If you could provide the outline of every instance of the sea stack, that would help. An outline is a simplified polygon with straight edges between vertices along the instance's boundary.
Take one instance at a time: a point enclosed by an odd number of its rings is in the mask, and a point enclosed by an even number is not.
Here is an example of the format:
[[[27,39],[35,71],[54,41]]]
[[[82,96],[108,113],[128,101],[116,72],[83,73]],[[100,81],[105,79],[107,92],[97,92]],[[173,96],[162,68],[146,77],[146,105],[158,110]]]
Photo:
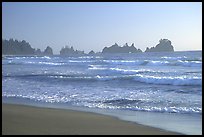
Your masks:
[[[171,44],[171,41],[167,39],[162,39],[158,42],[160,43],[155,46],[157,47],[153,47],[149,48],[147,47],[145,51],[146,52],[174,52],[174,48]]]

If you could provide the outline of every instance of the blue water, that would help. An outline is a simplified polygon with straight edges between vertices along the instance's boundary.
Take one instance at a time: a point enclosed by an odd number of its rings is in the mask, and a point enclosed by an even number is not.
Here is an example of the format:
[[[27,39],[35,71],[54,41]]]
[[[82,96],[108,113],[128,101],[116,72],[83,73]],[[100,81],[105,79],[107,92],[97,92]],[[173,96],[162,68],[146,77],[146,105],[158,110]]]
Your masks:
[[[6,56],[2,57],[2,98],[19,99],[25,99],[34,102],[58,104],[62,104],[65,106],[69,106],[101,110],[120,111],[122,116],[125,112],[148,112],[160,115],[171,115],[175,114],[181,116],[188,115],[194,118],[199,118],[202,122],[202,51],[190,51],[186,52],[178,52],[148,53],[126,54],[106,54],[91,56],[46,56]],[[199,134],[202,131],[196,131],[191,133]],[[129,121],[135,121],[133,119]],[[201,127],[203,125],[197,125]]]

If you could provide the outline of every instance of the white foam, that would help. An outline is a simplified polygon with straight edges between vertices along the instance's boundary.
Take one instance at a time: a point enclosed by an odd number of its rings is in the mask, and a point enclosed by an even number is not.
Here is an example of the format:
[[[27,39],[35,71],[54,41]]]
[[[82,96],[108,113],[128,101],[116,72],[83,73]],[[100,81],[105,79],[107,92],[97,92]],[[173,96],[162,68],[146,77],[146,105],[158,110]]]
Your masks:
[[[111,68],[109,69],[113,71],[122,72],[124,74],[132,74],[144,72],[155,72],[157,71],[146,69],[127,69],[115,68]],[[157,72],[159,72],[158,70]]]
[[[184,76],[177,77],[173,77],[169,76],[170,77],[165,76],[161,77],[162,76],[150,76],[146,75],[136,74],[134,79],[137,81],[148,83],[155,84],[162,84],[177,85],[189,85],[193,86],[197,85],[201,86],[202,84],[202,79],[198,77],[193,77],[189,78]]]
[[[165,66],[169,64],[169,62],[167,61],[148,61],[147,65],[150,66]]]
[[[202,66],[202,62],[200,61],[186,61],[178,60],[178,62],[176,64],[178,65],[190,67],[201,67]]]
[[[101,65],[89,65],[89,68],[87,69],[94,70],[108,70],[108,68],[104,67]]]
[[[34,62],[30,61],[26,63],[31,64],[38,64],[51,65],[64,65],[66,63],[61,63],[47,62]]]
[[[141,60],[104,60],[102,61],[110,64],[117,64],[115,65],[125,64],[132,65],[130,64],[135,65],[139,65],[143,63],[143,61]]]
[[[76,63],[85,63],[94,62],[96,61],[88,60],[70,60],[67,62]]]
[[[188,58],[186,56],[178,57],[172,57],[164,56],[160,58],[170,60],[173,60],[184,59]]]

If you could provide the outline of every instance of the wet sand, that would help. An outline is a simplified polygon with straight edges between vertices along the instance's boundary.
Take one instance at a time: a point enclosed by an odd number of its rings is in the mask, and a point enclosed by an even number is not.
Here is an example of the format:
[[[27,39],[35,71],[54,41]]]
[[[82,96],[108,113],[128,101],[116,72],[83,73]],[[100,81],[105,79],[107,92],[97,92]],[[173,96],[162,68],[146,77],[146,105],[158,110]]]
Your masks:
[[[167,131],[157,128],[146,126],[131,122],[119,120],[119,119],[109,116],[102,115],[89,112],[85,112],[72,110],[63,109],[43,108],[30,106],[7,104],[2,103],[2,135],[9,135],[7,134],[14,135],[12,134],[21,135],[25,134],[32,135],[131,135],[129,134],[136,135],[177,135],[180,133],[171,132]]]

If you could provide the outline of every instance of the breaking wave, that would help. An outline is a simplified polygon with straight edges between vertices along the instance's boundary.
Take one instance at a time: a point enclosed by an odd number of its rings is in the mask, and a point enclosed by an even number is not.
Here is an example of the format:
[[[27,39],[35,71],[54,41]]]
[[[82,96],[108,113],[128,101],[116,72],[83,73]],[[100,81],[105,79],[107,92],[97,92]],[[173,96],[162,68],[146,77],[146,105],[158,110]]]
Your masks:
[[[138,82],[153,84],[169,85],[184,86],[201,86],[202,84],[202,79],[201,77],[191,76],[193,77],[181,76],[162,76],[144,75],[140,74],[128,75],[73,75],[75,74],[71,75],[48,74],[32,74],[28,75],[22,75],[2,76],[5,77],[26,78],[34,78],[35,76],[35,80],[39,79],[47,81],[51,79],[54,79],[60,81],[61,80],[76,81],[74,80],[81,81],[103,81],[118,80],[122,81],[124,80],[128,80]]]

